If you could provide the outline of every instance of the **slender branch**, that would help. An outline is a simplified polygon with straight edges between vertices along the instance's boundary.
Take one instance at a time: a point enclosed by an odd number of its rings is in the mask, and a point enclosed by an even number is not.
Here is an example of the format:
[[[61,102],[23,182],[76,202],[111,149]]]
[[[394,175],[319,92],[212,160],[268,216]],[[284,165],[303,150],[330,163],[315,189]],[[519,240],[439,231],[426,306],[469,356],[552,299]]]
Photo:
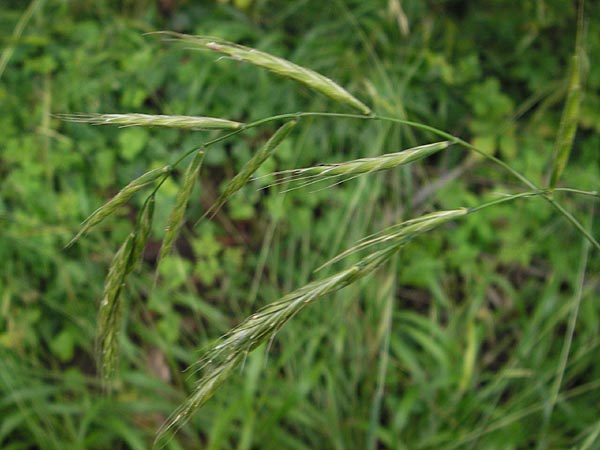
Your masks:
[[[569,188],[554,188],[553,191],[556,192],[558,191],[563,192],[575,193],[576,194],[595,197],[600,198],[600,192],[596,191],[586,191],[577,189]]]

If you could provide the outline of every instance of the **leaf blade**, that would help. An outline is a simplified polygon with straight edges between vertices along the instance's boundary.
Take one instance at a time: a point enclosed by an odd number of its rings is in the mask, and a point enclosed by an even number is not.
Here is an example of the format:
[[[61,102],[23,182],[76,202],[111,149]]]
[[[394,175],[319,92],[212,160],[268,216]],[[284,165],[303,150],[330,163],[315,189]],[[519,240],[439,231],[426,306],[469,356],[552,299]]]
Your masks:
[[[572,150],[575,136],[577,130],[582,97],[581,86],[580,61],[578,55],[574,55],[572,59],[571,64],[567,97],[563,110],[556,139],[549,188],[554,188],[565,168]]]

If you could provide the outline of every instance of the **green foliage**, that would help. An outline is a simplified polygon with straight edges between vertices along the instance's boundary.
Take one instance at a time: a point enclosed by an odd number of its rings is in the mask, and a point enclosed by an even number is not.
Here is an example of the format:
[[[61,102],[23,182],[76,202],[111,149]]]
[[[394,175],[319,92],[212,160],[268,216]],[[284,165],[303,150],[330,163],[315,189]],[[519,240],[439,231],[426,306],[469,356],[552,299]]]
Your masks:
[[[202,372],[181,372],[199,359],[198,349],[209,347],[261,307],[361,261],[361,255],[351,255],[329,272],[313,274],[313,270],[372,233],[427,213],[494,202],[524,186],[508,173],[455,145],[432,157],[391,171],[367,175],[324,190],[321,185],[298,189],[272,172],[378,157],[439,139],[429,130],[363,119],[302,116],[296,128],[214,218],[192,227],[281,124],[264,123],[222,141],[225,131],[91,126],[60,120],[62,113],[106,113],[229,118],[232,130],[280,112],[346,110],[339,104],[289,80],[208,52],[191,52],[144,33],[163,30],[217,37],[284,58],[328,76],[382,115],[424,123],[463,138],[543,187],[552,169],[563,108],[570,93],[568,65],[574,50],[577,12],[571,1],[536,1],[519,4],[385,0],[340,0],[327,5],[314,1],[116,2],[10,1],[0,3],[0,262],[0,447],[5,448],[149,448],[159,427],[193,390]],[[416,238],[376,273],[310,306],[285,324],[272,340],[244,356],[221,389],[166,446],[170,448],[595,448],[598,444],[598,292],[600,259],[579,232],[540,195],[494,205]],[[586,2],[580,109],[568,133],[568,161],[556,185],[596,192],[599,186],[600,74],[591,63],[600,59],[600,3]],[[119,337],[119,371],[107,398],[96,375],[94,339],[103,284],[113,256],[134,228],[138,232],[125,285],[117,285],[124,314],[111,323]],[[63,247],[80,229],[82,221],[143,173],[170,165],[212,139],[197,187],[190,193],[183,165],[132,195],[69,250]],[[555,189],[552,198],[574,214],[591,236],[600,236],[593,198]],[[173,251],[161,262],[159,283],[153,288],[153,274],[171,212],[179,204]],[[143,199],[161,185],[148,204]]]

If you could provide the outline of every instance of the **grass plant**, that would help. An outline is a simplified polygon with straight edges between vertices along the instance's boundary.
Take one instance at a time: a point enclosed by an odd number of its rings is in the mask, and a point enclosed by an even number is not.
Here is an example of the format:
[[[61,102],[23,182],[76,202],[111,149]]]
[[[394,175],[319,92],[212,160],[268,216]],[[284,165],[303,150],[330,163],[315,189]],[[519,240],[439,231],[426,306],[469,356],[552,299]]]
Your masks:
[[[274,175],[289,175],[292,180],[322,181],[335,176],[366,174],[386,170],[423,159],[453,144],[458,144],[477,153],[508,172],[534,191],[517,193],[470,208],[434,212],[402,222],[365,239],[332,259],[325,266],[333,264],[353,253],[375,246],[381,247],[342,271],[306,285],[259,310],[223,336],[197,365],[201,376],[190,396],[159,430],[156,443],[161,443],[169,433],[180,428],[212,396],[249,354],[264,343],[272,341],[279,330],[303,309],[318,299],[355,283],[387,261],[410,240],[458,218],[504,202],[538,196],[546,199],[581,232],[584,238],[599,251],[600,245],[581,223],[552,197],[553,189],[565,165],[573,143],[574,128],[565,122],[575,123],[577,101],[574,96],[579,92],[578,64],[575,60],[566,106],[558,138],[558,150],[554,156],[551,183],[548,189],[540,189],[510,165],[459,138],[429,126],[400,119],[379,116],[333,81],[311,70],[266,53],[213,38],[167,34],[185,43],[202,46],[227,55],[235,60],[250,63],[301,83],[340,103],[351,105],[367,116],[363,119],[405,124],[428,130],[449,140],[442,142],[418,146],[409,150],[346,162],[278,172]],[[245,125],[221,119],[189,119],[176,116],[153,116],[135,114],[117,115],[107,114],[67,117],[80,122],[107,123],[130,126],[163,126],[187,128],[230,128],[238,131],[205,143],[189,166],[172,212],[160,252],[159,260],[164,258],[173,245],[204,155],[210,145],[249,129],[274,121],[294,119],[285,123],[227,184],[222,194],[204,215],[205,219],[212,218],[230,198],[250,181],[252,176],[268,159],[303,117],[360,118],[364,117],[337,113],[302,112],[268,117]],[[136,235],[141,231],[135,229],[128,237],[114,258],[106,282],[104,299],[101,304],[99,334],[102,371],[107,379],[112,378],[118,353],[117,339],[120,326],[120,311],[119,294],[132,265],[130,258],[134,251]],[[152,171],[133,181],[115,197],[86,220],[83,227],[70,244],[111,213],[138,191],[160,177],[168,176],[181,159],[172,165]],[[462,389],[467,385],[475,354],[472,347],[466,363],[470,363]],[[566,361],[563,357],[563,367],[556,382],[559,387]],[[555,388],[551,408],[557,403],[558,392]],[[592,191],[585,195],[597,196]]]
[[[0,28],[7,37],[0,53],[0,102],[7,113],[0,118],[0,224],[0,399],[0,448],[170,448],[416,449],[597,448],[600,434],[597,410],[600,392],[598,285],[599,253],[597,209],[600,79],[589,63],[600,56],[598,5],[537,2],[481,8],[455,3],[339,0],[326,7],[317,2],[155,2],[151,0],[70,4],[54,0],[32,0],[27,9],[10,0],[0,6]]]

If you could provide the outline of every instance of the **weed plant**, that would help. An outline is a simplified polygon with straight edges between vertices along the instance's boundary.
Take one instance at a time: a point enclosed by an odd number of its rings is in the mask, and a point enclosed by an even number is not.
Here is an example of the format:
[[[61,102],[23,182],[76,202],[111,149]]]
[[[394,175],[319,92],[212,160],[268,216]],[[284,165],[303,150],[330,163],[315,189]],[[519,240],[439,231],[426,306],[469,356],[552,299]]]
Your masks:
[[[89,217],[70,245],[112,213],[141,189],[157,182],[140,213],[140,219],[113,259],[105,284],[105,293],[100,306],[98,325],[98,365],[109,390],[119,357],[119,335],[121,327],[122,292],[128,275],[139,259],[147,242],[153,216],[149,209],[156,192],[174,169],[190,154],[196,153],[185,173],[175,206],[170,215],[157,266],[168,255],[184,217],[184,212],[206,151],[214,144],[233,137],[240,132],[274,121],[284,123],[268,141],[225,186],[222,193],[204,216],[211,217],[238,191],[243,188],[286,138],[299,121],[306,117],[317,117],[376,120],[423,129],[448,140],[433,144],[427,144],[392,154],[303,169],[292,169],[296,181],[309,179],[312,184],[326,180],[332,176],[345,177],[392,169],[423,159],[454,144],[472,151],[507,171],[523,184],[528,191],[504,195],[500,198],[468,208],[435,212],[401,222],[366,238],[323,265],[329,266],[356,252],[368,250],[367,254],[354,263],[330,276],[320,278],[269,304],[226,333],[198,364],[201,376],[188,399],[171,416],[159,431],[158,442],[171,430],[180,428],[216,391],[255,349],[272,341],[283,326],[310,303],[357,282],[391,258],[414,238],[447,223],[501,203],[538,196],[552,205],[586,240],[587,245],[600,251],[600,244],[585,227],[555,199],[555,193],[560,191],[600,198],[598,191],[589,192],[574,188],[557,188],[556,184],[569,160],[579,115],[582,46],[578,44],[572,63],[566,104],[558,131],[548,187],[540,187],[506,163],[461,139],[427,125],[396,118],[377,115],[367,106],[333,81],[311,70],[266,53],[211,37],[162,34],[193,48],[205,48],[226,55],[232,59],[254,65],[299,82],[339,103],[357,109],[363,116],[338,113],[302,112],[272,116],[247,124],[220,118],[168,116],[145,116],[137,114],[64,116],[63,119],[100,124],[119,124],[127,126],[163,126],[177,128],[236,129],[230,133],[210,141],[184,155],[171,166],[151,170],[130,183],[108,202]],[[547,405],[552,411],[558,401],[557,391]],[[556,382],[560,387],[563,367]],[[567,336],[572,336],[572,328]]]
[[[576,412],[571,402],[599,393],[598,366],[593,361],[597,323],[587,317],[598,309],[589,300],[597,289],[593,272],[600,245],[593,231],[594,203],[600,195],[585,182],[563,185],[582,112],[582,82],[585,78],[584,9],[581,4],[577,39],[564,93],[565,100],[551,152],[535,156],[539,174],[517,159],[515,127],[510,123],[493,132],[474,121],[472,143],[424,122],[407,119],[401,103],[390,107],[378,93],[377,83],[391,90],[386,72],[376,72],[384,80],[365,81],[375,103],[372,107],[326,76],[267,52],[217,38],[166,32],[146,37],[182,44],[185,50],[215,52],[245,71],[262,70],[301,84],[316,96],[315,104],[354,112],[315,111],[289,112],[270,111],[245,121],[231,99],[228,118],[177,114],[115,113],[60,115],[65,121],[121,126],[122,157],[136,167],[123,187],[84,221],[67,245],[71,253],[128,206],[131,226],[121,222],[122,243],[110,261],[95,326],[96,367],[101,380],[73,373],[73,386],[89,386],[78,393],[40,383],[40,394],[28,389],[27,377],[18,378],[19,363],[6,356],[2,361],[3,383],[11,393],[5,402],[21,410],[2,425],[1,437],[25,420],[37,441],[49,448],[60,448],[61,440],[79,436],[79,445],[112,445],[72,420],[61,426],[56,417],[71,417],[69,401],[51,402],[81,395],[91,403],[95,388],[107,395],[84,416],[87,424],[115,405],[129,405],[112,413],[106,427],[116,431],[129,448],[145,448],[144,439],[117,419],[129,413],[144,421],[144,401],[118,402],[130,385],[156,392],[153,409],[166,412],[173,398],[167,379],[182,390],[187,381],[178,374],[179,364],[188,363],[193,382],[186,397],[158,430],[155,445],[184,449],[203,440],[182,426],[190,421],[202,429],[209,429],[207,448],[250,448],[263,441],[290,448],[351,448],[359,441],[362,448],[503,448],[504,444],[550,448],[567,444],[592,449],[600,431],[600,423],[588,407]],[[531,237],[532,248],[517,249],[524,267],[531,267],[536,242],[558,231],[578,243],[568,303],[559,304],[560,281],[553,278],[542,284],[519,280],[516,287],[499,275],[479,280],[471,264],[490,264],[476,252],[495,253],[499,261],[519,261],[519,255],[502,255],[503,249],[485,248],[513,214],[534,229],[545,221],[550,227]],[[217,222],[230,230],[233,243],[245,239],[224,212],[226,206],[233,220],[259,219],[263,211],[269,217],[262,245],[256,249],[254,274],[241,293],[220,285],[221,305],[202,300],[202,289],[189,280],[189,262],[173,253],[178,242],[189,241],[199,261],[193,276],[209,288],[221,264],[238,270],[240,255],[224,250],[220,241],[210,237]],[[143,171],[137,161],[152,126],[215,133],[163,164],[152,164]],[[410,195],[411,204],[388,198],[383,208],[377,200],[398,193],[396,172],[411,176],[429,159],[456,159],[459,151],[465,154],[456,170],[444,172]],[[349,128],[366,136],[346,159],[305,161],[299,153],[308,145],[346,144]],[[499,192],[467,192],[452,183],[481,166],[492,180],[504,173],[513,179]],[[202,322],[216,323],[223,333],[197,358],[179,344],[179,327],[211,336]],[[155,379],[117,368],[124,357],[143,367],[143,356],[128,335],[155,343],[143,352],[158,359],[147,363],[161,374]],[[485,115],[506,101],[492,80],[471,91],[468,102],[484,96],[475,113]],[[226,148],[240,148],[240,163],[217,189],[209,187]],[[154,330],[128,319],[132,296],[149,303],[144,319],[152,324],[154,315],[163,316]],[[304,206],[296,216],[285,203],[289,198],[343,211],[342,216],[315,216]],[[210,203],[200,208],[193,201],[195,184],[212,190]],[[136,272],[154,251],[154,275],[143,277]],[[401,31],[407,26],[400,2],[389,2]],[[191,309],[193,318],[172,320],[174,304]],[[274,162],[281,153],[280,160],[309,163],[278,171]],[[212,396],[220,415],[202,415],[202,408]],[[565,204],[579,198],[588,215],[573,213]],[[506,302],[531,296],[545,301],[506,306]],[[438,274],[451,267],[457,278],[439,282]],[[288,392],[277,385],[287,378],[300,382]],[[447,292],[459,293],[465,287],[463,303],[451,301]],[[219,390],[239,393],[237,401],[227,401]],[[285,224],[299,233],[295,240],[285,238]],[[345,10],[351,23],[360,15],[360,8]],[[477,245],[453,245],[454,239],[464,244],[479,233]],[[265,206],[256,199],[256,187],[266,195]],[[427,200],[438,193],[443,209]],[[46,431],[67,428],[66,438]],[[519,205],[546,211],[540,217]],[[330,241],[323,251],[310,242]],[[194,228],[186,226],[186,215],[197,221]],[[437,253],[439,259],[421,257],[426,251]],[[193,240],[197,229],[208,239]],[[225,300],[245,296],[244,304]],[[322,431],[314,437],[301,428]],[[406,139],[389,138],[401,130]],[[238,427],[237,444],[229,433]],[[364,320],[360,335],[352,332]],[[153,250],[158,235],[163,241]],[[545,277],[531,270],[530,277]],[[408,305],[394,304],[401,297]]]

